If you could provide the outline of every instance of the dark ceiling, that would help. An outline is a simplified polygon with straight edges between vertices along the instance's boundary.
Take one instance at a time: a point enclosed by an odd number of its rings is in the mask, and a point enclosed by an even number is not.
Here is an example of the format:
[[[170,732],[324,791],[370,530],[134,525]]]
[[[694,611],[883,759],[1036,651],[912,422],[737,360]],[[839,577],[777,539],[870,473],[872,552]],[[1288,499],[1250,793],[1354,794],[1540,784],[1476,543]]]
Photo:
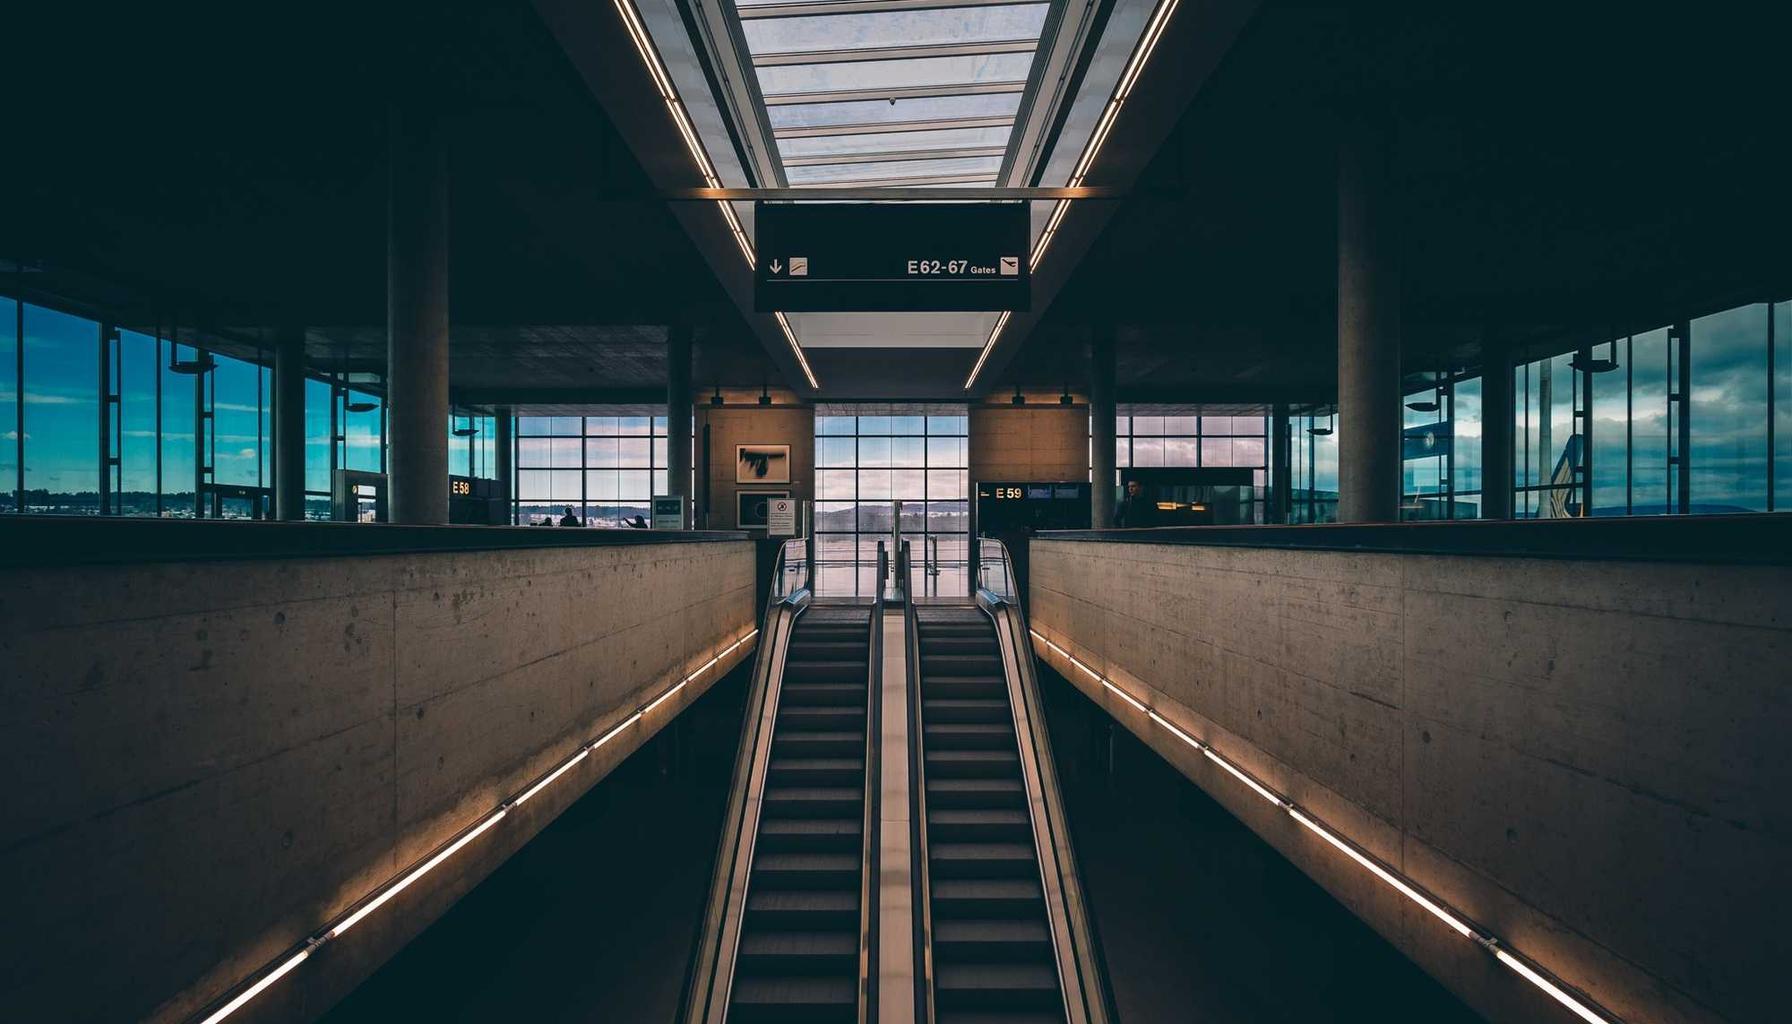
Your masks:
[[[1782,124],[1786,22],[1759,12],[1727,20],[1718,11],[1565,5],[1543,8],[1376,5],[1372,16],[1321,5],[1268,4],[1260,10],[1011,365],[1003,382],[1045,386],[1084,377],[1091,325],[1115,324],[1121,397],[1238,400],[1329,400],[1335,390],[1335,128],[1357,109],[1390,110],[1395,125],[1392,155],[1402,215],[1408,372],[1475,362],[1483,338],[1495,334],[1544,345],[1664,322],[1748,298],[1792,295],[1792,193],[1787,186],[1792,138]]]
[[[383,361],[385,309],[385,123],[388,98],[399,88],[423,91],[441,104],[450,125],[453,375],[457,390],[508,387],[613,392],[663,383],[665,324],[681,321],[698,327],[697,382],[758,383],[766,373],[763,352],[664,203],[652,198],[644,175],[529,4],[504,2],[275,6],[249,4],[108,5],[102,22],[78,5],[33,5],[29,15],[8,14],[26,45],[9,48],[10,96],[31,98],[0,117],[10,153],[0,164],[0,260],[43,268],[19,279],[23,289],[142,326],[175,321],[252,346],[276,323],[308,324],[311,356],[322,363]]]

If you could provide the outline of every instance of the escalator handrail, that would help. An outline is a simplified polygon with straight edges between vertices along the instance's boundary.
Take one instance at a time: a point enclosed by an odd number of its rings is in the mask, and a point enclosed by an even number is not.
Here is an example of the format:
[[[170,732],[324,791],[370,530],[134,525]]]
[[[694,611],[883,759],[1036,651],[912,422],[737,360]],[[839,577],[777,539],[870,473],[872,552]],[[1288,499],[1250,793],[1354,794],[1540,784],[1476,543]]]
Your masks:
[[[992,620],[1002,647],[1005,671],[1013,673],[1010,689],[1017,739],[1023,731],[1034,757],[1023,758],[1022,771],[1025,784],[1036,788],[1045,819],[1035,825],[1041,871],[1056,870],[1061,907],[1055,909],[1047,899],[1047,914],[1064,916],[1064,940],[1053,939],[1071,1024],[1101,1024],[1118,1019],[1107,977],[1105,958],[1086,902],[1056,775],[1049,735],[1044,720],[1025,617],[1018,593],[1001,594],[982,586],[977,590],[977,604]],[[1002,564],[1005,580],[1014,581],[1012,564],[1004,544],[987,538],[983,543],[994,546]],[[1068,981],[1073,970],[1079,999],[1072,1006]],[[1069,948],[1058,948],[1066,940]],[[1028,799],[1029,813],[1034,804]]]
[[[933,969],[931,954],[931,886],[927,852],[925,774],[922,746],[921,661],[909,542],[903,541],[898,566],[904,590],[904,626],[908,716],[908,745],[911,882],[913,921],[915,1000],[915,1018],[918,1024],[931,1024],[934,1018]]]
[[[865,786],[863,802],[861,876],[860,1006],[858,1020],[863,1024],[876,1024],[879,973],[879,890],[882,805],[881,800],[881,761],[883,613],[885,603],[882,582],[886,573],[888,555],[881,540],[878,546],[878,586],[874,595],[869,626],[868,650],[866,735],[864,748]]]
[[[688,961],[681,1007],[685,1024],[697,1024],[725,1011],[730,978],[721,987],[723,999],[714,999],[730,918],[730,901],[735,892],[733,879],[743,864],[750,865],[756,831],[758,802],[748,800],[762,740],[769,740],[771,717],[775,717],[785,653],[794,622],[811,603],[810,566],[806,558],[800,564],[799,583],[786,589],[787,557],[792,541],[782,546],[774,564],[756,659],[743,717],[740,742],[702,927],[695,933]],[[741,905],[731,911],[736,923],[744,911],[744,886]],[[732,932],[738,943],[738,923]],[[749,815],[755,819],[747,829]]]

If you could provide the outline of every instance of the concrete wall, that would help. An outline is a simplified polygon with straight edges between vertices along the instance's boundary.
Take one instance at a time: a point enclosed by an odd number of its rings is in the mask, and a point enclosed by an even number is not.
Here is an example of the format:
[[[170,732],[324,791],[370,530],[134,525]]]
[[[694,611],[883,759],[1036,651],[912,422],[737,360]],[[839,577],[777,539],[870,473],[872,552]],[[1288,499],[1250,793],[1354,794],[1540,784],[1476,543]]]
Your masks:
[[[1055,396],[1040,398],[1029,397],[1029,405],[972,405],[969,415],[969,475],[972,481],[1087,481],[1089,473],[1088,405],[1059,406]]]
[[[757,396],[724,391],[728,405],[716,408],[700,400],[696,408],[695,429],[699,447],[696,466],[701,474],[701,450],[703,426],[710,426],[711,465],[708,480],[711,505],[709,519],[701,525],[711,529],[735,529],[738,491],[788,491],[793,499],[804,500],[813,498],[814,464],[814,411],[811,406],[791,404],[756,405]],[[735,445],[750,443],[790,444],[791,448],[791,483],[736,483]],[[701,513],[701,481],[697,501]],[[787,400],[774,393],[774,401]]]
[[[1036,538],[1032,544],[1031,617],[1038,630],[1246,767],[1630,1021],[1663,1023],[1784,1020],[1781,979],[1787,958],[1792,774],[1792,577],[1785,568],[1252,549]],[[1040,654],[1397,946],[1493,1021],[1572,1021],[1561,1008],[1057,657],[1039,644]]]
[[[179,1021],[336,915],[753,627],[753,550],[745,540],[405,555],[0,570],[0,758],[10,793],[0,824],[0,872],[7,892],[0,1020]],[[640,722],[272,988],[233,1020],[301,1020],[320,1014],[744,656],[750,644]]]

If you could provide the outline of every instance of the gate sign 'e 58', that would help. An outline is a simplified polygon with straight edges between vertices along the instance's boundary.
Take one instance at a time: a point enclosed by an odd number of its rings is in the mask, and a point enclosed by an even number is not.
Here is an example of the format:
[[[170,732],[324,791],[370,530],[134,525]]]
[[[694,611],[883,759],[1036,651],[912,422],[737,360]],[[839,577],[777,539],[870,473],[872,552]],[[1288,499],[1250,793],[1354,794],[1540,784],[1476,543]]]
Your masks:
[[[757,259],[755,302],[757,312],[1028,311],[1031,300],[1028,260],[1029,216],[1026,203],[777,203],[756,203],[755,228]]]

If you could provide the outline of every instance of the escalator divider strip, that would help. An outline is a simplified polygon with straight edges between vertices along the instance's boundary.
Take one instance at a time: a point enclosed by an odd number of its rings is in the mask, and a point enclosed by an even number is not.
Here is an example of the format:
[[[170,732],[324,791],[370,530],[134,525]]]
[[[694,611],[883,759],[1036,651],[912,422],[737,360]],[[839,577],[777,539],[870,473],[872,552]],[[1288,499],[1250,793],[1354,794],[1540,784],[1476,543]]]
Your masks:
[[[580,745],[577,750],[516,794],[508,798],[432,850],[420,863],[382,883],[342,914],[229,990],[237,993],[222,1004],[208,1004],[209,1013],[199,1012],[188,1018],[202,1024],[219,1024],[306,960],[324,943],[334,940],[505,818],[510,812],[534,796],[699,677],[758,636],[760,629],[756,626],[648,702],[642,704],[601,735]]]
[[[1492,933],[1474,923],[1398,869],[1380,860],[1340,831],[1256,777],[1237,762],[1217,751],[1210,743],[1191,735],[1148,704],[1108,679],[1033,627],[1028,629],[1036,641],[1141,712],[1180,741],[1194,749],[1258,795],[1287,813],[1293,820],[1450,927],[1454,931],[1490,952],[1502,963],[1588,1024],[1624,1024],[1623,1019],[1530,957],[1515,950]]]

